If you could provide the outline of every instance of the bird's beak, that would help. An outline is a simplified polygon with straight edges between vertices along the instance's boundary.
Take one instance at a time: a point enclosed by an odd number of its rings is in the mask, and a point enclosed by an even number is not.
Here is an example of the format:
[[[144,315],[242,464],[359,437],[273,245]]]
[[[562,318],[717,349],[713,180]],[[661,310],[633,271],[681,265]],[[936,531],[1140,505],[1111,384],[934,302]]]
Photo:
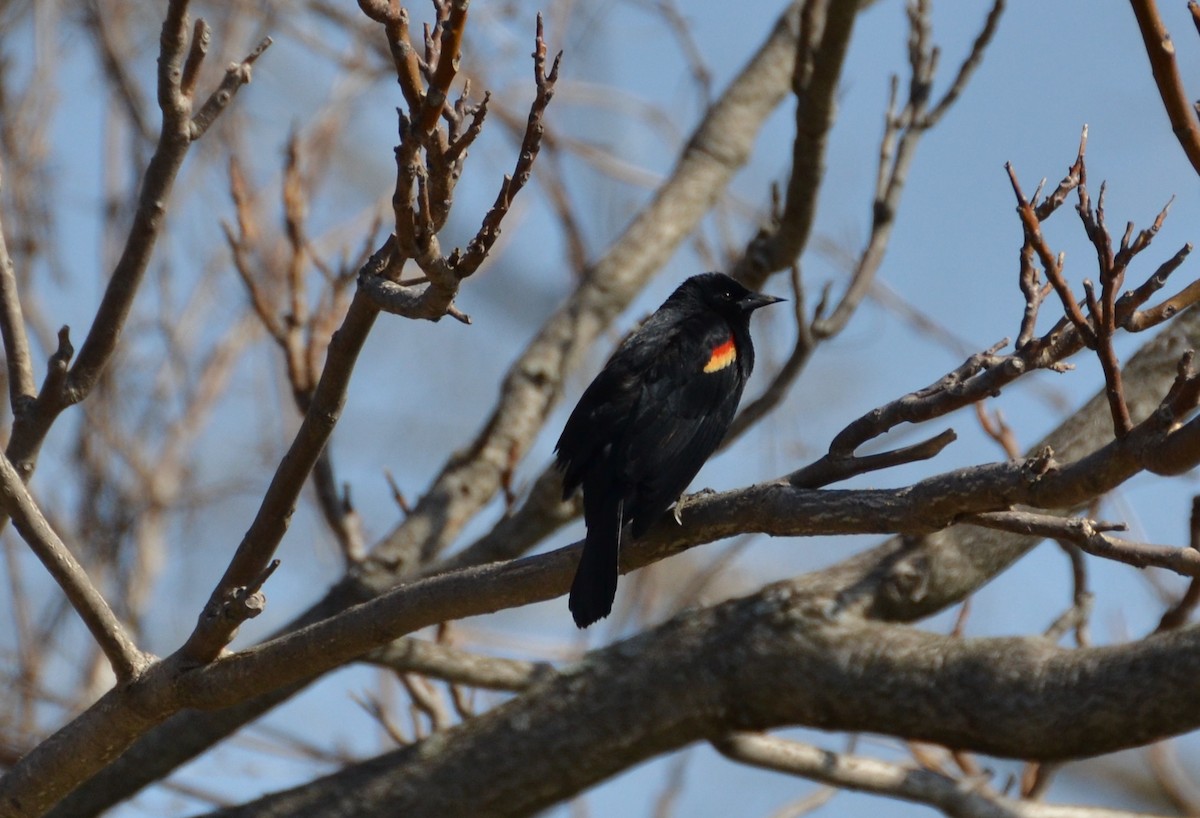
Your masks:
[[[785,301],[786,299],[756,292],[752,292],[743,298],[738,302],[738,306],[744,311],[749,312],[768,305]]]

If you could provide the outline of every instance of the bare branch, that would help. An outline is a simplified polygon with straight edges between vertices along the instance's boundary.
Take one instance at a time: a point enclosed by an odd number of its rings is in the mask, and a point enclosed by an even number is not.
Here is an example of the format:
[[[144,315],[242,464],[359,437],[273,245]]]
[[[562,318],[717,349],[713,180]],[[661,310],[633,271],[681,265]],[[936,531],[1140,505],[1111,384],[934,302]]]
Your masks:
[[[8,251],[2,222],[0,222],[0,331],[4,343],[10,404],[14,416],[21,416],[36,398],[36,391],[30,351],[13,263]]]
[[[539,152],[544,128],[542,121],[546,109],[553,96],[562,53],[556,54],[548,72],[545,67],[547,49],[544,38],[540,13],[538,17],[535,50],[533,55],[536,95],[529,112],[527,124],[517,163],[512,176],[506,176],[492,208],[485,217],[482,226],[461,256],[453,254],[448,262],[459,280],[474,273],[487,255],[499,234],[499,227],[513,199],[529,180],[533,164]]]
[[[1129,0],[1136,17],[1153,75],[1173,130],[1183,150],[1196,172],[1200,174],[1200,126],[1181,78],[1175,58],[1175,47],[1159,15],[1155,0]]]
[[[502,818],[530,815],[639,761],[700,739],[791,724],[909,736],[924,741],[1007,756],[1055,759],[1110,750],[1200,724],[1200,703],[1188,693],[1187,680],[1197,672],[1199,630],[1190,628],[1119,646],[1073,649],[1056,648],[1041,637],[972,639],[944,636],[901,626],[868,623],[832,610],[836,597],[814,596],[783,584],[672,621],[637,638],[590,654],[587,662],[501,708],[481,715],[416,753],[399,750],[344,769],[314,783],[269,796],[239,809],[244,818],[301,811],[320,813],[349,790],[413,818],[477,813]],[[224,700],[231,688],[216,679],[250,660],[234,657],[188,678],[186,688],[210,706]],[[565,759],[587,757],[588,764],[563,764],[552,777],[530,759],[543,757],[548,746]],[[492,758],[501,751],[509,773],[501,788],[479,759]],[[726,672],[711,673],[711,650],[720,649]],[[612,719],[612,713],[656,713],[656,719]],[[1030,712],[1060,714],[1055,720],[1030,718]],[[564,708],[578,717],[566,723],[559,717]],[[1094,695],[1078,696],[1082,684]],[[892,695],[877,696],[881,685]]]
[[[151,658],[137,648],[103,597],[93,584],[82,567],[49,524],[11,463],[6,457],[0,456],[0,503],[18,531],[61,588],[109,660],[119,683],[126,684],[137,678],[149,665]]]
[[[977,779],[966,778],[958,779],[928,769],[914,769],[862,756],[837,753],[806,744],[760,734],[734,733],[712,741],[714,748],[732,760],[753,766],[793,775],[849,790],[873,793],[928,805],[953,818],[1136,818],[1142,814],[1100,808],[1050,805],[1028,800],[1019,800],[993,794]]]
[[[944,448],[958,438],[954,430],[947,430],[934,437],[913,445],[890,451],[864,456],[857,456],[852,453],[828,453],[813,463],[788,475],[788,483],[798,488],[819,488],[860,474],[936,457]]]
[[[964,516],[960,522],[1019,533],[1064,540],[1075,544],[1092,555],[1111,559],[1142,568],[1151,566],[1163,568],[1184,575],[1194,577],[1200,576],[1200,553],[1192,549],[1183,549],[1126,541],[1107,535],[1106,531],[1125,531],[1124,523],[1103,523],[1081,518],[1064,518],[1018,511],[980,513]]]
[[[364,657],[364,661],[406,673],[415,673],[469,686],[501,691],[522,691],[528,689],[534,682],[555,674],[551,665],[485,656],[448,645],[412,638],[403,638],[371,652]]]
[[[192,661],[202,663],[214,660],[231,639],[243,617],[226,605],[241,587],[251,585],[266,570],[288,526],[297,498],[331,434],[340,413],[354,365],[378,313],[361,295],[356,295],[339,330],[330,342],[326,364],[300,428],[265,493],[258,512],[182,651]],[[367,265],[382,266],[391,255],[390,239]]]

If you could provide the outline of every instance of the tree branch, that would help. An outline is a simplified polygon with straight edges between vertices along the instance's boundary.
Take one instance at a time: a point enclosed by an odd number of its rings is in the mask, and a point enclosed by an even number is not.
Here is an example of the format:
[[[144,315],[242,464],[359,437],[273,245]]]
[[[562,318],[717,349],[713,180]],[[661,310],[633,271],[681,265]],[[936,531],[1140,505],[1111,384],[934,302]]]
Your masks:
[[[1129,0],[1134,12],[1150,64],[1153,76],[1175,135],[1195,171],[1200,174],[1200,125],[1185,88],[1175,60],[1175,47],[1159,15],[1155,0]]]
[[[731,760],[820,782],[843,789],[872,793],[928,805],[953,818],[1140,818],[1152,817],[1118,810],[1045,804],[1037,801],[1013,799],[990,792],[979,780],[955,778],[934,770],[906,767],[866,757],[837,753],[806,744],[754,733],[734,733],[711,741],[714,748]]]
[[[1062,649],[1039,637],[964,639],[837,615],[831,598],[810,595],[785,583],[669,622],[656,629],[597,652],[569,672],[538,684],[525,695],[427,741],[348,767],[322,780],[210,815],[222,818],[257,818],[287,814],[366,816],[402,813],[410,818],[485,815],[504,818],[532,815],[632,765],[699,740],[719,739],[731,730],[760,730],[787,725],[892,735],[1008,757],[1062,759],[1113,751],[1200,726],[1200,701],[1190,694],[1189,682],[1200,670],[1200,629],[1191,627],[1117,647]],[[353,807],[345,808],[347,791],[357,793]],[[546,758],[561,759],[547,776]]]
[[[8,251],[2,222],[0,222],[0,333],[4,342],[10,405],[14,418],[22,415],[36,398],[36,389],[29,346],[12,259]]]
[[[86,572],[49,524],[10,461],[0,454],[0,507],[13,521],[15,527],[61,588],[105,654],[120,685],[129,684],[150,665],[151,658],[138,649],[102,595],[92,583]]]

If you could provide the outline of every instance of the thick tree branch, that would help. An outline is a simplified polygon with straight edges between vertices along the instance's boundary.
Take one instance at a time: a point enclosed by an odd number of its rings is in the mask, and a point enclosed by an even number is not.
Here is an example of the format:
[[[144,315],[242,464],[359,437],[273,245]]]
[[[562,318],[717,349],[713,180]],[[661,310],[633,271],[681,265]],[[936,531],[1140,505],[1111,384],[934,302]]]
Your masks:
[[[536,685],[529,693],[425,742],[349,767],[317,782],[211,815],[232,818],[311,814],[362,818],[402,812],[410,818],[488,815],[503,818],[531,815],[641,761],[700,740],[719,739],[731,730],[762,730],[785,725],[888,734],[1010,757],[1060,759],[1108,752],[1200,726],[1200,701],[1190,694],[1190,681],[1200,670],[1200,628],[1187,628],[1119,647],[1062,649],[1041,638],[965,639],[836,615],[829,598],[814,597],[784,583],[670,622],[654,630],[596,653],[569,672]]]

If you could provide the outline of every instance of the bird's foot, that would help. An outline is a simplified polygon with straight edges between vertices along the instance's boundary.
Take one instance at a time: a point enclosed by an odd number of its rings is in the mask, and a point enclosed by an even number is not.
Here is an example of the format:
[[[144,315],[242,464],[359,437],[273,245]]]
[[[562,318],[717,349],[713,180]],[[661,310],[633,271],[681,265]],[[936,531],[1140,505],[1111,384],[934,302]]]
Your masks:
[[[685,506],[690,505],[698,498],[717,493],[712,488],[705,488],[690,495],[685,494],[680,496],[673,508],[673,516],[678,525],[682,525],[682,512]]]

